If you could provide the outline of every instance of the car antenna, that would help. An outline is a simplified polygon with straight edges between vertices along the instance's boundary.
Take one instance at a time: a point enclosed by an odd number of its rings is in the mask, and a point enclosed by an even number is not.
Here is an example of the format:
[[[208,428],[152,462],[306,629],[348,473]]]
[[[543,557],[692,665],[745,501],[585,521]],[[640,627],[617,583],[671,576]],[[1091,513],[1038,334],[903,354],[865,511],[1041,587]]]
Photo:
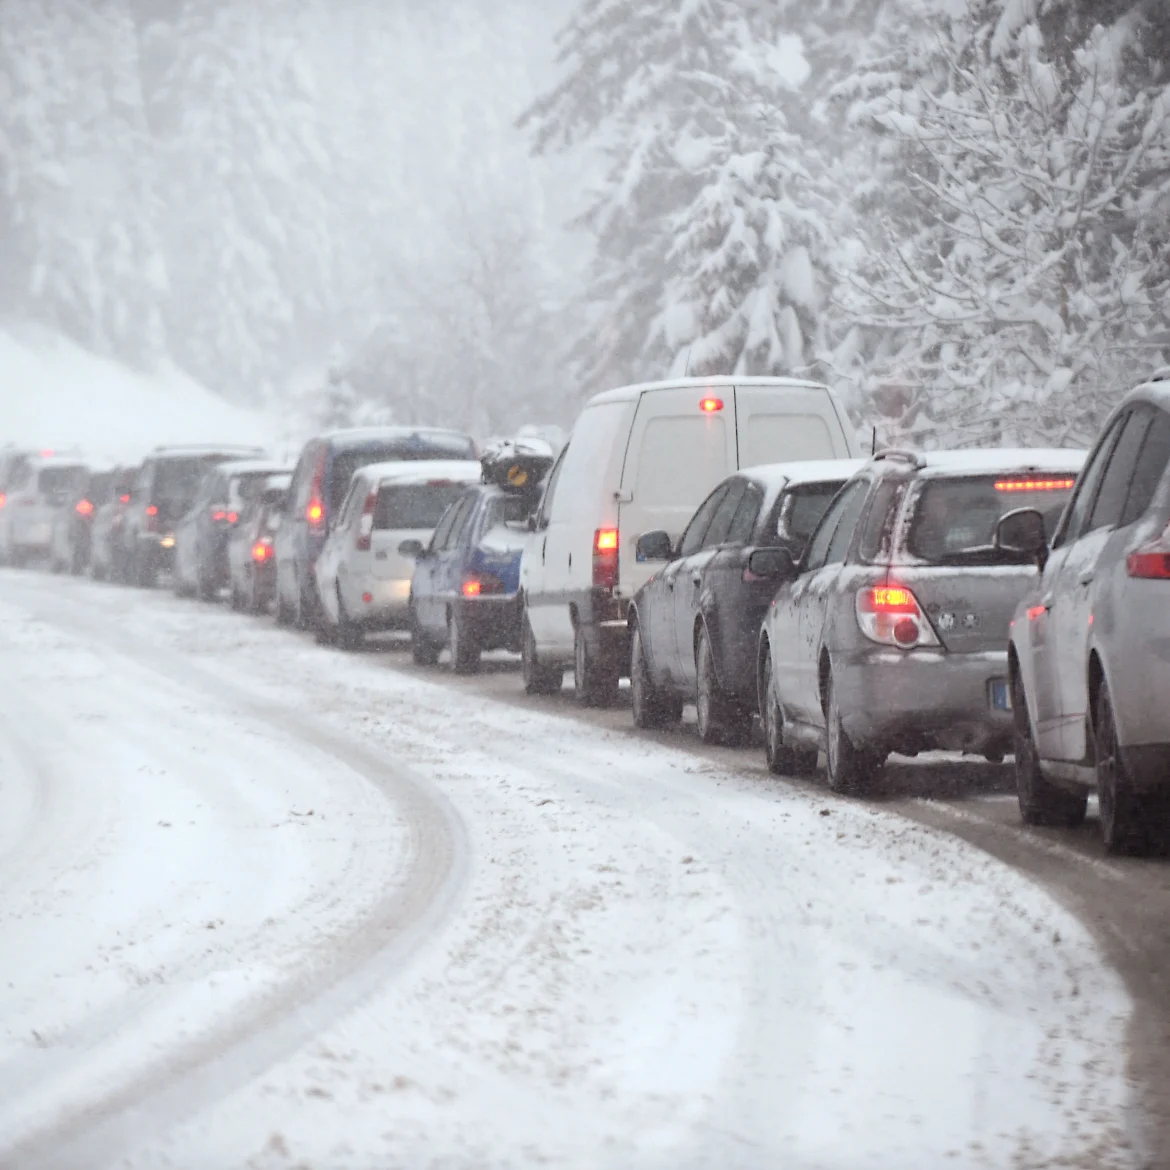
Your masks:
[[[874,425],[872,429],[871,448],[871,457],[876,454],[877,448],[877,442],[876,425]]]
[[[691,355],[693,348],[693,344],[688,347],[684,370],[684,378],[689,377],[689,370]]]

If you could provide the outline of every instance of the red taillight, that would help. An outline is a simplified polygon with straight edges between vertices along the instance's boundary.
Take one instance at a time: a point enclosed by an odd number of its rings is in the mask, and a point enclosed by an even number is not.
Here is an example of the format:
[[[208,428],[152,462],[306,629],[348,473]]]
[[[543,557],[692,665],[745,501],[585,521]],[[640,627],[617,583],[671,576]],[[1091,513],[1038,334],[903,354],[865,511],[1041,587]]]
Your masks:
[[[40,456],[43,458],[50,458],[54,456],[54,450],[50,449],[45,449],[40,451]]]
[[[724,404],[721,399],[714,397],[705,397],[699,402],[700,410],[706,413],[711,413],[720,411],[724,408]]]
[[[995,483],[995,490],[1002,492],[1069,490],[1075,486],[1075,479],[1070,477],[1056,478],[1029,479],[1015,480],[1002,480]]]
[[[463,596],[471,598],[480,596],[482,589],[481,581],[474,579],[468,579],[463,582],[462,587]]]
[[[211,517],[213,521],[222,522],[227,519],[227,513],[223,510],[217,509],[212,511]]]
[[[273,548],[270,543],[261,541],[254,544],[251,551],[252,559],[257,563],[263,563],[271,559],[273,552]]]
[[[94,504],[87,499],[82,499],[75,504],[75,509],[78,514],[82,516],[90,516],[94,511]]]
[[[148,505],[145,509],[145,514],[148,516],[153,517],[157,516],[159,510],[157,506],[153,505]]]
[[[0,492],[0,508],[4,507],[7,501],[6,493]]]
[[[152,532],[156,530],[158,513],[159,509],[156,505],[147,505],[144,511],[146,520],[145,526],[146,530]]]
[[[619,576],[619,534],[617,528],[600,528],[595,531],[593,546],[592,571],[593,587],[611,589],[617,587]]]
[[[129,494],[123,494],[119,496],[119,501],[121,504],[125,504],[129,503],[131,498]]]
[[[233,525],[237,523],[239,518],[238,513],[234,511],[229,511],[226,518],[229,525]]]
[[[355,548],[359,551],[367,551],[371,550],[372,536],[377,499],[377,488],[369,492],[363,506],[363,511],[359,521],[359,528]]]
[[[872,641],[905,649],[928,645],[937,646],[939,642],[916,598],[910,590],[900,585],[886,583],[859,589],[856,600],[856,615],[861,632]]]
[[[1131,578],[1148,579],[1170,579],[1170,550],[1165,548],[1162,541],[1157,544],[1144,547],[1127,556],[1127,573]]]
[[[320,500],[314,499],[307,505],[305,515],[310,526],[314,527],[318,527],[322,524],[324,517],[324,510],[323,505]]]

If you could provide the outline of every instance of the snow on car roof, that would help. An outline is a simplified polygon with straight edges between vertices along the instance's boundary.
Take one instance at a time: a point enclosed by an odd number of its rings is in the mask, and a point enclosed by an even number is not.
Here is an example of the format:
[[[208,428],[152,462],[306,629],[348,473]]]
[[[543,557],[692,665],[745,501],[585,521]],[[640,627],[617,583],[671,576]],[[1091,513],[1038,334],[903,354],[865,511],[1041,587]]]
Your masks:
[[[699,392],[716,388],[732,388],[736,386],[770,386],[827,391],[828,387],[821,383],[793,378],[752,376],[742,377],[727,375],[683,378],[635,384],[617,388],[595,395],[586,404],[586,408],[597,404],[632,400],[647,392],[670,389],[681,389],[692,388]]]
[[[354,473],[371,482],[376,480],[379,484],[390,483],[423,483],[436,479],[445,479],[468,483],[480,483],[482,470],[479,460],[424,460],[420,461],[391,461],[367,465]]]
[[[274,474],[291,474],[293,469],[287,465],[279,462],[266,460],[233,460],[219,465],[214,469],[218,472],[231,475],[263,473]]]
[[[1164,410],[1170,412],[1170,370],[1156,372],[1149,381],[1140,384],[1127,395],[1121,404],[1122,407],[1135,400],[1144,400],[1152,402]]]
[[[747,475],[771,487],[786,483],[797,485],[816,482],[848,479],[866,464],[865,459],[846,459],[797,461],[753,466],[741,469],[740,474]]]
[[[198,444],[189,446],[183,445],[168,445],[157,447],[146,457],[150,459],[195,459],[225,455],[238,454],[240,459],[250,458],[255,459],[267,455],[261,447],[231,444]]]
[[[356,443],[405,438],[415,435],[422,437],[444,437],[466,442],[472,441],[471,436],[463,432],[450,428],[427,426],[407,426],[390,425],[337,429],[323,433],[320,437],[323,441],[334,444]]]
[[[908,454],[918,461],[919,475],[943,475],[991,473],[1009,473],[1030,471],[1051,472],[1079,471],[1088,455],[1086,450],[1073,448],[988,448],[982,449],[913,452]],[[902,462],[896,455],[879,453],[872,462],[884,464]]]

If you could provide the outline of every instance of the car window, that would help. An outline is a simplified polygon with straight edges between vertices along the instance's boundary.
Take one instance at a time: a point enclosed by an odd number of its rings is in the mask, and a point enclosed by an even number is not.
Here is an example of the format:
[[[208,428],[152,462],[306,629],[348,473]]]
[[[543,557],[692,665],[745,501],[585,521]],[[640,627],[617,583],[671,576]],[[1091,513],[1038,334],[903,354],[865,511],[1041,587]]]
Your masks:
[[[316,460],[317,444],[310,444],[302,454],[294,475],[294,480],[290,492],[297,513],[303,513],[310,501],[313,483],[313,470]]]
[[[379,489],[376,501],[373,526],[374,530],[418,530],[435,528],[448,508],[465,490],[465,485],[457,483],[428,483],[383,485]]]
[[[523,523],[529,513],[529,501],[527,495],[496,496],[490,501],[484,520],[483,531],[487,531],[502,524],[509,523]]]
[[[1133,476],[1121,521],[1123,527],[1133,523],[1143,516],[1149,507],[1170,463],[1170,414],[1156,409],[1154,419],[1146,435]]]
[[[777,538],[794,550],[793,555],[797,557],[802,553],[820,521],[845,482],[841,481],[798,485],[787,490],[778,498],[762,534],[763,539],[770,542]]]
[[[1131,413],[1111,456],[1087,522],[1082,528],[1082,535],[1104,527],[1116,527],[1120,522],[1141,449],[1152,420],[1152,409],[1139,405]]]
[[[852,539],[866,502],[870,485],[869,481],[859,481],[850,488],[835,532],[829,545],[825,560],[826,565],[843,563],[846,558]]]
[[[728,484],[724,483],[717,486],[705,501],[701,504],[685,530],[679,544],[679,556],[687,556],[697,551],[702,545],[705,534],[717,509],[727,493]]]
[[[340,529],[346,529],[351,526],[360,507],[358,503],[360,497],[364,505],[364,497],[367,493],[365,485],[360,478],[355,477],[344,500],[336,515],[335,528]]]
[[[894,545],[894,527],[905,492],[906,480],[899,478],[886,478],[881,481],[874,492],[871,504],[865,522],[858,551],[861,559],[870,563],[890,559]]]
[[[22,459],[15,464],[10,473],[8,483],[8,491],[15,492],[22,490],[28,485],[31,479],[31,465],[27,459]]]
[[[701,548],[705,549],[715,547],[724,543],[746,489],[744,480],[736,479],[730,482],[726,493],[712,516],[711,522],[703,537]]]
[[[439,551],[444,547],[448,536],[460,510],[460,503],[450,505],[441,518],[433,534],[430,547],[432,551]]]
[[[458,547],[461,543],[469,525],[475,506],[476,498],[473,493],[465,496],[459,504],[459,510],[449,534],[445,548],[449,549]]]
[[[764,495],[762,489],[757,484],[747,484],[743,495],[725,539],[728,544],[744,545],[750,541],[763,503]]]
[[[562,451],[550,474],[542,499],[537,520],[537,529],[544,529],[548,524],[550,511],[556,489],[564,464],[566,455],[569,449],[567,445]]]
[[[833,500],[814,533],[802,566],[802,570],[812,570],[821,568],[825,563],[832,540],[845,509],[856,494],[864,495],[869,485],[869,480],[860,480],[849,483]]]
[[[1103,436],[1082,471],[1070,505],[1052,543],[1053,549],[1075,541],[1079,536],[1120,431],[1128,416],[1123,412],[1114,422]]]

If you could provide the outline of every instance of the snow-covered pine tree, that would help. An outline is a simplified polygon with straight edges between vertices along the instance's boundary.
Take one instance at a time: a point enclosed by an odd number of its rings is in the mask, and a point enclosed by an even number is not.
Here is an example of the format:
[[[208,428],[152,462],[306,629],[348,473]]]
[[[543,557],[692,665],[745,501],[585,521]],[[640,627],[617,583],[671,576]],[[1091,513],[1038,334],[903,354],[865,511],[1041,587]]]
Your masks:
[[[1161,355],[1150,339],[1162,325],[1165,289],[1155,265],[1166,197],[1170,107],[1160,86],[1130,90],[1126,62],[1133,29],[1125,20],[1109,28],[1096,27],[1072,52],[1052,53],[1035,18],[1036,0],[976,0],[959,31],[934,27],[936,52],[915,86],[888,69],[886,91],[863,108],[894,145],[898,165],[881,176],[890,189],[904,184],[916,217],[873,208],[872,262],[841,299],[876,341],[870,362],[870,389],[884,385],[894,420],[887,437],[934,444],[1087,441],[1119,389]]]
[[[825,229],[812,145],[793,132],[783,110],[809,71],[793,29],[800,18],[795,2],[763,4],[745,0],[585,0],[560,37],[560,56],[568,72],[523,118],[538,152],[584,143],[602,153],[607,174],[580,222],[596,235],[596,254],[584,311],[587,324],[576,349],[586,390],[683,368],[693,348],[691,367],[711,371],[787,372],[806,369],[815,347]]]

